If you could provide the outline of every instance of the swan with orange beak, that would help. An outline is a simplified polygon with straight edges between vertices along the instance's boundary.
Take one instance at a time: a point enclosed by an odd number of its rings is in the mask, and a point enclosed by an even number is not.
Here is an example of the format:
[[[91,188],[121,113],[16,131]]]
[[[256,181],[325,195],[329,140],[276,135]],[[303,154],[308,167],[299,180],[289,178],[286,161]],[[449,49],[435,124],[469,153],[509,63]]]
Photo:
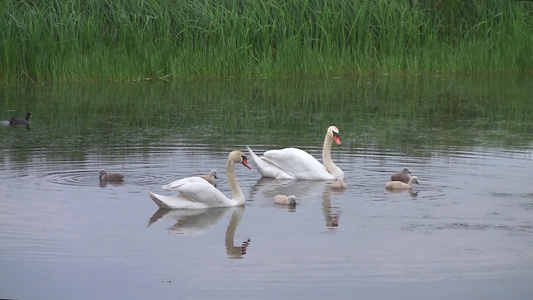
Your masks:
[[[340,146],[341,142],[338,128],[335,126],[330,126],[327,130],[324,141],[322,153],[324,165],[307,152],[297,148],[288,148],[267,151],[261,156],[256,155],[248,146],[251,161],[262,176],[271,178],[284,179],[321,180],[336,180],[340,177],[344,177],[344,172],[332,161],[331,154],[331,146],[333,142]]]

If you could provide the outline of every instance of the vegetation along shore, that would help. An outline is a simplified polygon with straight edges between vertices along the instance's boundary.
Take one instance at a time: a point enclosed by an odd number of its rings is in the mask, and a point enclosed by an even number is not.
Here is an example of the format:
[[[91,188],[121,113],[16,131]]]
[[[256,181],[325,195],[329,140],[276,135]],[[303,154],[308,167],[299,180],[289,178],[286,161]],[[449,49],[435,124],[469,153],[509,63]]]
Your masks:
[[[364,1],[324,0],[224,0],[90,0],[10,1],[0,1],[0,81],[132,80],[169,80],[178,78],[331,77],[373,74],[458,73],[523,72],[530,75],[533,71],[533,1],[389,0]]]

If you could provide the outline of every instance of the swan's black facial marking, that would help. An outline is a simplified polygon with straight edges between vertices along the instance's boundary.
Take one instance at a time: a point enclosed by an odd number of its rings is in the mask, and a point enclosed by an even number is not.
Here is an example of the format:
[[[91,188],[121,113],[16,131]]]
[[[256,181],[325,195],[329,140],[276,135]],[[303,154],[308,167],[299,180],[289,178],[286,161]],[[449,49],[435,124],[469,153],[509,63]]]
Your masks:
[[[247,157],[245,155],[241,155],[242,160],[242,164],[248,168],[248,169],[252,169],[251,168],[248,163]]]
[[[334,131],[332,131],[333,137],[336,143],[336,144],[340,146],[341,145],[340,136],[338,132]]]

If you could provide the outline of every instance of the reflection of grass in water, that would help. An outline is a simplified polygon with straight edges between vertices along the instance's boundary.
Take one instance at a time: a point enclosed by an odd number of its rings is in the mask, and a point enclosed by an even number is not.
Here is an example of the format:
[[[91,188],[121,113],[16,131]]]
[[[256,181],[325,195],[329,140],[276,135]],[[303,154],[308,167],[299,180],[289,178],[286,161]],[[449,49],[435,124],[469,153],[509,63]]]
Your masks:
[[[185,78],[270,77],[324,76],[329,77],[362,74],[433,72],[438,71],[453,72],[532,71],[531,46],[533,42],[530,4],[517,1],[469,1],[447,0],[426,1],[380,0],[373,1],[315,0],[299,1],[265,0],[261,1],[219,0],[143,0],[87,1],[59,0],[39,1],[0,1],[0,63],[2,67],[0,77],[12,80],[52,80],[123,79],[132,80]]]
[[[529,96],[533,91],[528,79],[505,77],[496,78],[448,77],[371,77],[346,80],[312,80],[188,81],[169,83],[68,83],[46,86],[29,86],[15,90],[9,87],[0,87],[0,92],[6,96],[0,110],[13,109],[19,113],[31,108],[33,113],[32,134],[47,134],[36,142],[47,146],[72,147],[73,143],[79,146],[81,152],[94,148],[112,150],[118,145],[153,145],[155,140],[172,146],[177,139],[189,139],[215,145],[236,145],[255,144],[267,147],[307,144],[321,145],[326,127],[334,123],[339,126],[344,144],[349,150],[364,144],[407,151],[411,148],[432,148],[443,145],[466,146],[481,144],[526,145],[531,142],[533,112]],[[0,138],[6,145],[12,143],[5,135]],[[139,151],[122,147],[119,151]]]

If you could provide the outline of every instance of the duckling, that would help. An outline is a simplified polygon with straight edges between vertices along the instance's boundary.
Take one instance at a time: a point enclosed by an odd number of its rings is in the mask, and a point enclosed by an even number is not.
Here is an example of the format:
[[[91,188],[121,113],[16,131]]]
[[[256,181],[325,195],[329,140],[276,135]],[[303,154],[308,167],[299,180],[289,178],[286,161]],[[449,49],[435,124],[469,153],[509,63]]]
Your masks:
[[[337,181],[332,182],[330,186],[332,190],[343,190],[347,188],[347,185],[344,181],[344,177],[339,177]]]
[[[411,189],[414,183],[419,184],[418,179],[416,176],[412,176],[408,183],[407,184],[403,182],[399,181],[391,181],[386,184],[386,189]]]
[[[124,177],[124,175],[119,173],[108,173],[105,169],[101,169],[99,172],[99,180],[102,182],[122,182]]]
[[[217,171],[214,169],[210,171],[209,174],[205,175],[199,175],[199,177],[200,177],[207,181],[212,185],[216,187],[216,184],[214,180],[218,178],[217,175]]]
[[[399,181],[407,184],[411,178],[411,172],[407,169],[409,168],[403,168],[403,169],[401,173],[396,173],[392,175],[391,176],[391,181]]]
[[[282,195],[276,195],[274,198],[274,203],[279,204],[288,205],[292,205],[292,206],[296,205],[296,201],[297,199],[295,195],[288,195],[290,196]]]

